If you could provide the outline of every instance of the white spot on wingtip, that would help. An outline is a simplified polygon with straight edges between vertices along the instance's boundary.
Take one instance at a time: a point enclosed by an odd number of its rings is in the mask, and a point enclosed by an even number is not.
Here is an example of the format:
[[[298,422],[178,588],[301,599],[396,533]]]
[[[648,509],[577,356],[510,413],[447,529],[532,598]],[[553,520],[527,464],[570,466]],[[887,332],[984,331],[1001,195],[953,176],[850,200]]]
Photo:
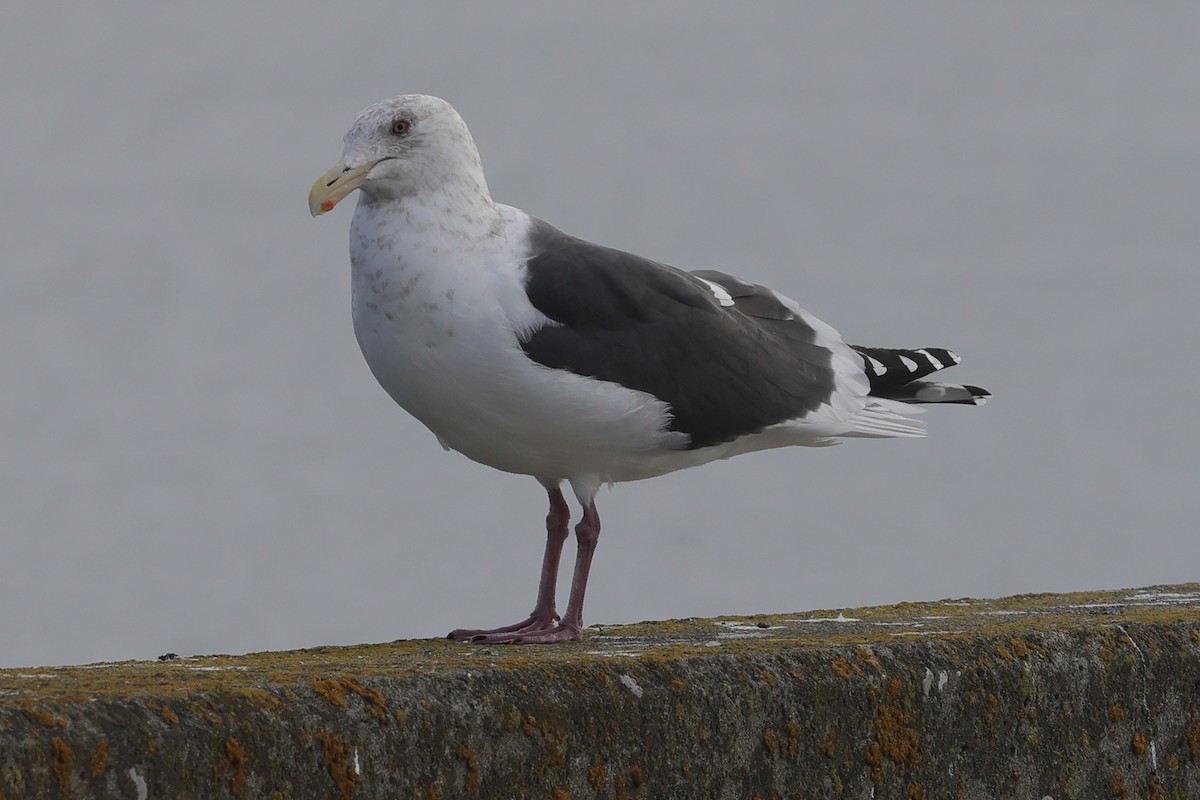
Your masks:
[[[871,366],[873,371],[876,376],[881,376],[886,373],[886,369],[882,362],[870,356],[866,356]]]
[[[917,371],[918,367],[917,362],[905,356],[901,355],[900,354],[899,358],[906,368],[913,372]]]
[[[733,298],[725,288],[714,282],[701,278],[700,280],[708,286],[722,307],[734,306],[734,302]]]
[[[932,356],[926,349],[922,348],[914,351],[921,354],[927,358],[930,363],[934,366],[937,371],[945,368],[945,365],[938,359]]]

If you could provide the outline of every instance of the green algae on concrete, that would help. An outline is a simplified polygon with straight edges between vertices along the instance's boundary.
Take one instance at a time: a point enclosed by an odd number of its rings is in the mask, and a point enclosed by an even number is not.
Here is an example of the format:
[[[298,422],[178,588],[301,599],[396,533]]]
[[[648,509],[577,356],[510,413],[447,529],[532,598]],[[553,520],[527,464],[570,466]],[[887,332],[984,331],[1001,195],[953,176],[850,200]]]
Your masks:
[[[886,607],[593,627],[580,644],[556,647],[491,647],[436,640],[271,653],[0,671],[0,800],[37,797],[458,798],[996,798],[1200,798],[1200,583],[1121,591],[908,603]]]

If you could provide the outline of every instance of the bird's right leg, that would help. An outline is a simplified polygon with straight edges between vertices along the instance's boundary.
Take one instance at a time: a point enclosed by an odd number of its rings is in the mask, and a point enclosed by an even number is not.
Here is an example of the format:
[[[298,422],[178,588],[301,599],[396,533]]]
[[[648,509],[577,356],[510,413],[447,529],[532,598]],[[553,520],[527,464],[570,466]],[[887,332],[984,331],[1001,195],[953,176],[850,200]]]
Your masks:
[[[448,634],[447,639],[466,640],[496,634],[520,634],[537,632],[553,628],[559,619],[556,609],[555,596],[559,565],[564,543],[569,534],[570,510],[558,484],[543,483],[547,489],[550,505],[546,520],[547,536],[535,608],[525,620],[511,625],[492,629],[457,629]]]

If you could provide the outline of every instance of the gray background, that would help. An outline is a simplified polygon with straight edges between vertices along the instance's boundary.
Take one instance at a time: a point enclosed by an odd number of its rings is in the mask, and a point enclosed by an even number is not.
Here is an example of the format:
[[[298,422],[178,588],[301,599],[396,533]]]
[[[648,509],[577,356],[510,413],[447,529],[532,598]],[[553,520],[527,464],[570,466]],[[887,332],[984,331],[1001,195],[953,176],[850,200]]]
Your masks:
[[[304,207],[310,182],[340,157],[341,135],[365,104],[415,90],[448,97],[473,127],[495,196],[576,234],[689,268],[717,267],[781,289],[859,344],[953,346],[966,360],[952,375],[996,392],[985,409],[933,409],[930,439],[762,453],[600,493],[604,529],[586,610],[588,622],[828,608],[944,597],[1124,586],[1200,579],[1198,461],[1200,242],[1200,15],[1194,4],[1015,3],[474,5],[329,3],[42,4],[6,8],[0,28],[3,115],[0,328],[0,667],[439,636],[455,626],[510,623],[531,607],[542,543],[543,493],[531,479],[496,473],[443,450],[377,388],[355,347],[348,314],[347,205],[314,222]]]

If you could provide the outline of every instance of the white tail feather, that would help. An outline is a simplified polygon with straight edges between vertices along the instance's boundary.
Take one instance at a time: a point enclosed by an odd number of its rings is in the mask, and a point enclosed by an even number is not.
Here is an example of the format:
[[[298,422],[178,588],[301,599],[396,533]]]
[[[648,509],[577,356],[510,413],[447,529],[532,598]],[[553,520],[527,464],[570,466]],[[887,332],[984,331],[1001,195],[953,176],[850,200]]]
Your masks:
[[[923,421],[910,418],[914,414],[922,411],[905,404],[871,397],[866,407],[850,421],[854,428],[842,435],[849,437],[888,438],[898,437],[911,438],[918,438],[926,436],[926,425]]]

